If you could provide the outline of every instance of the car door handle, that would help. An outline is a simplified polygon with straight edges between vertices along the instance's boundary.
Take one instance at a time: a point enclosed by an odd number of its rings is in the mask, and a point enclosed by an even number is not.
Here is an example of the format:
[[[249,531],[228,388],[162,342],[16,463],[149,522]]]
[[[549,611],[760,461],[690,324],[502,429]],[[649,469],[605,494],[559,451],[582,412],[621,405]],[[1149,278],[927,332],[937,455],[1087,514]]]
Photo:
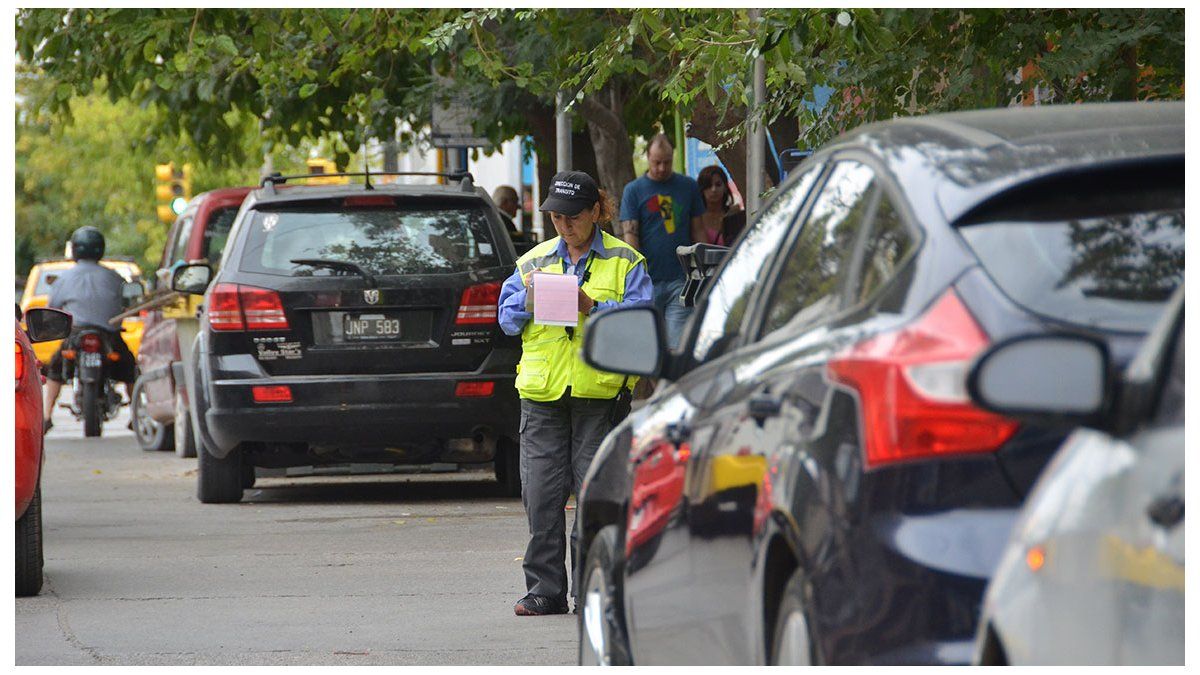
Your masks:
[[[773,395],[766,392],[761,392],[752,396],[748,403],[749,415],[758,422],[760,427],[766,419],[778,416],[782,410],[782,397]]]
[[[1156,499],[1148,506],[1147,515],[1157,525],[1164,528],[1172,528],[1184,519],[1184,501],[1180,495],[1166,495]]]

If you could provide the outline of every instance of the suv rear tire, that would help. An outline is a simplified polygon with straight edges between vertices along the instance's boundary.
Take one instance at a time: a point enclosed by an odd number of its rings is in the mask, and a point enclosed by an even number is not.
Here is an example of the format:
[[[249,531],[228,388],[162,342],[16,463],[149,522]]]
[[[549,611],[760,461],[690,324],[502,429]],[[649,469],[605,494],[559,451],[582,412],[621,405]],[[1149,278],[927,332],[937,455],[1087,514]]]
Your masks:
[[[198,451],[198,484],[197,495],[200,501],[207,504],[222,503],[235,503],[240,501],[243,495],[242,447],[236,447],[224,458],[217,459],[205,448]]]

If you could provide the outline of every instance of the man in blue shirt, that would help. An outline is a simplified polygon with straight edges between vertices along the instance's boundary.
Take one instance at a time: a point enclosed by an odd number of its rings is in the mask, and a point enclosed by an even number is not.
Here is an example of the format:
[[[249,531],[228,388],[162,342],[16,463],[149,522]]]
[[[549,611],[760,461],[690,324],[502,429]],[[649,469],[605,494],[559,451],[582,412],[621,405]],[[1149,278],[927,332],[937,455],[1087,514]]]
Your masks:
[[[664,316],[670,347],[676,347],[691,308],[684,307],[680,298],[684,284],[684,271],[678,260],[676,247],[693,244],[693,232],[703,229],[701,217],[706,208],[698,184],[691,177],[673,172],[673,148],[666,134],[657,134],[650,142],[647,152],[649,167],[646,174],[625,186],[620,208],[620,237],[639,250],[646,258],[654,291],[654,304]]]

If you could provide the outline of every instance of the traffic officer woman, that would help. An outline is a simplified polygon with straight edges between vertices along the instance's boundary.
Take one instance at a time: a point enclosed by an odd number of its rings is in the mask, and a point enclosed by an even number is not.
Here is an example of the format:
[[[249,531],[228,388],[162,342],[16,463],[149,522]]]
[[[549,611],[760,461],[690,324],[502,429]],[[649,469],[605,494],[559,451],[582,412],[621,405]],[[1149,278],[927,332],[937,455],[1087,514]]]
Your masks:
[[[523,350],[516,381],[521,403],[520,470],[523,500],[529,524],[530,538],[523,564],[528,594],[514,605],[516,615],[566,614],[568,581],[565,563],[565,507],[570,494],[577,491],[599,445],[620,414],[613,411],[626,402],[636,379],[592,369],[581,360],[584,326],[589,314],[619,306],[644,305],[652,303],[652,288],[643,256],[625,242],[602,231],[599,224],[610,222],[615,214],[611,200],[586,173],[573,171],[556,173],[540,210],[549,216],[559,236],[537,245],[518,260],[516,272],[505,281],[499,299],[499,325],[509,335],[521,335]],[[533,320],[532,272],[573,274],[578,280],[578,323],[573,327],[537,324]],[[577,537],[577,522],[571,532],[572,550]]]

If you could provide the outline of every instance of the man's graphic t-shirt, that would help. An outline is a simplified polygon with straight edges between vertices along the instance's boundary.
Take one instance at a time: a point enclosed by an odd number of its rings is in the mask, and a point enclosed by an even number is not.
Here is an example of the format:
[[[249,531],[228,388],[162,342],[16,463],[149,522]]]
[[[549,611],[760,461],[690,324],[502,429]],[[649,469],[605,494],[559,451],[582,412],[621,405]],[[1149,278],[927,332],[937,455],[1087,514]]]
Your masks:
[[[701,214],[705,210],[700,190],[695,180],[685,175],[674,173],[665,181],[654,181],[645,175],[629,183],[624,189],[619,219],[623,221],[631,220],[639,223],[639,249],[646,258],[649,275],[653,282],[664,282],[682,278],[683,272],[675,252],[676,246],[686,246],[692,243],[690,225],[692,218]]]

